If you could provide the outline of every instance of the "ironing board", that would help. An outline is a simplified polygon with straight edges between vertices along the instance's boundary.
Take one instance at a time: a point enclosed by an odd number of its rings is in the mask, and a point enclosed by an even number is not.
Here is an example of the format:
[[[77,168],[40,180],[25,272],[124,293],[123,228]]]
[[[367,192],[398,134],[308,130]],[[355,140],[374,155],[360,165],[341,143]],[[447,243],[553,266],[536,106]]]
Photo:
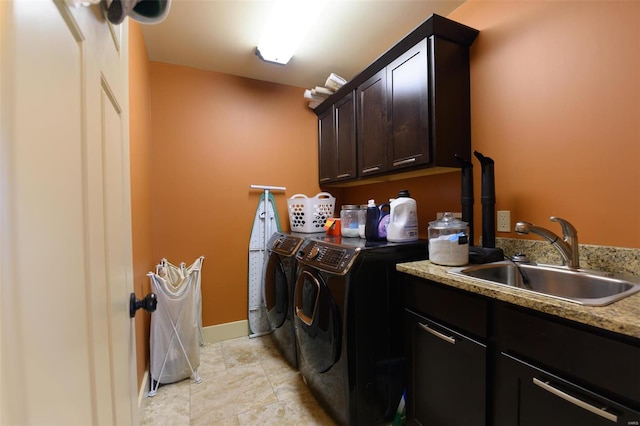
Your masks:
[[[251,233],[249,247],[248,280],[248,317],[250,332],[250,337],[255,337],[271,332],[263,296],[263,270],[267,256],[267,244],[272,234],[281,230],[275,200],[269,190],[282,190],[286,188],[252,185],[252,189],[264,189],[264,193],[260,196]]]

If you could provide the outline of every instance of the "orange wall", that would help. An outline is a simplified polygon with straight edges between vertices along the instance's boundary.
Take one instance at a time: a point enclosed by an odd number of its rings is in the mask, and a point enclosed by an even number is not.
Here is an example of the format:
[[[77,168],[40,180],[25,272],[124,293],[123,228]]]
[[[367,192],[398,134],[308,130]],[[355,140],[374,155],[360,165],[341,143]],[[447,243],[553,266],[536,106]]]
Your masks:
[[[612,1],[567,2],[562,1],[493,1],[471,0],[452,13],[451,18],[481,31],[471,50],[472,147],[495,160],[497,208],[511,211],[512,221],[527,220],[560,232],[559,225],[549,222],[549,216],[556,215],[570,220],[577,228],[581,243],[640,248],[640,2]],[[479,167],[474,167],[476,187],[476,217],[479,210]],[[516,236],[512,233],[497,236]]]
[[[153,257],[158,260],[164,256],[175,265],[183,261],[189,264],[201,255],[205,256],[202,273],[203,326],[246,319],[248,310],[247,279],[249,239],[259,198],[263,191],[249,189],[251,184],[282,186],[287,188],[286,193],[274,192],[281,223],[288,229],[288,220],[286,198],[296,193],[314,194],[319,191],[317,181],[317,118],[304,101],[302,89],[157,62],[151,62],[152,161]]]
[[[345,204],[366,204],[368,199],[373,198],[377,204],[386,203],[392,198],[396,198],[400,189],[408,189],[412,198],[416,199],[417,207],[419,234],[420,238],[427,238],[427,231],[430,221],[435,220],[437,212],[461,212],[460,204],[461,176],[460,172],[452,172],[443,174],[408,179],[383,183],[379,183],[347,188],[323,188],[336,197],[336,216],[340,215],[340,205]]]
[[[149,280],[146,275],[157,261],[152,257],[152,238],[151,215],[152,210],[151,189],[151,158],[150,93],[149,63],[140,24],[129,20],[129,47],[130,119],[130,152],[132,235],[134,291],[139,299],[150,292]],[[137,363],[138,384],[141,383],[146,368],[149,351],[149,334],[150,314],[140,309],[135,317],[136,331]]]

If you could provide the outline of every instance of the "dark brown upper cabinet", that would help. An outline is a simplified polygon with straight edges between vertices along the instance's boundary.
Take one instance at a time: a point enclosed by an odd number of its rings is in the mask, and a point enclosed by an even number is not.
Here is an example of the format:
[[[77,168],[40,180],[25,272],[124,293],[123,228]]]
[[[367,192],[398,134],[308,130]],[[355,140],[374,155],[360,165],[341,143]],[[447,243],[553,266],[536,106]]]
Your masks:
[[[319,121],[320,185],[354,185],[367,183],[370,178],[388,180],[447,171],[459,167],[455,155],[471,161],[469,49],[479,31],[439,16],[432,16],[316,108]],[[354,122],[346,122],[336,115],[336,107],[342,102],[350,102],[355,111]],[[340,161],[339,151],[348,147],[357,147],[350,160],[354,161],[354,173]],[[333,143],[329,142],[327,118],[333,116]],[[346,142],[346,134],[355,136],[353,146]],[[334,163],[332,171],[327,161],[332,158]],[[338,146],[339,134],[343,139]]]
[[[353,93],[349,93],[334,104],[324,113],[318,116],[319,130],[319,180],[320,184],[336,181],[352,179],[356,177],[356,132],[355,105]]]
[[[387,155],[388,137],[387,130],[388,126],[387,115],[386,70],[383,69],[371,77],[357,88],[358,110],[357,120],[358,136],[357,140],[359,177],[387,171]]]
[[[430,163],[430,148],[428,94],[427,42],[423,40],[393,62],[386,68],[387,78],[388,144],[388,165],[390,170]]]
[[[319,148],[319,181],[321,184],[330,182],[335,180],[336,156],[335,131],[334,109],[333,107],[318,116]]]

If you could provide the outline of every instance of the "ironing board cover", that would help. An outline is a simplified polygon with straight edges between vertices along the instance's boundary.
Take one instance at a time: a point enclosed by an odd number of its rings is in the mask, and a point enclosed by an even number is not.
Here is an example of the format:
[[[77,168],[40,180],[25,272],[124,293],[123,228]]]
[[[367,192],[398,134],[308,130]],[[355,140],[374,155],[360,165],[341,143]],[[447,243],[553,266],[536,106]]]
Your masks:
[[[197,376],[196,371],[200,363],[199,348],[199,316],[201,299],[200,292],[200,278],[202,262],[205,257],[200,257],[188,268],[182,264],[180,268],[171,265],[165,259],[159,264],[155,273],[149,273],[151,284],[151,291],[157,295],[158,303],[158,309],[151,315],[150,340],[150,371],[152,379],[160,383],[171,383],[185,379],[192,375]]]

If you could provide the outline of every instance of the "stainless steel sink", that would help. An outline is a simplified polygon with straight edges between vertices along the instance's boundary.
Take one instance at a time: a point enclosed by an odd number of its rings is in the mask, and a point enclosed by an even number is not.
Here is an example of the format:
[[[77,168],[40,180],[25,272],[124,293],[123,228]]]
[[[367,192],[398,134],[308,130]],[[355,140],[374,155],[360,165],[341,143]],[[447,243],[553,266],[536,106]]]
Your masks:
[[[451,269],[447,272],[456,275],[470,277],[495,284],[499,284],[576,303],[591,306],[604,306],[640,291],[640,277],[623,277],[596,271],[579,269],[575,270],[566,267],[523,263],[518,264],[509,261],[469,266]]]

